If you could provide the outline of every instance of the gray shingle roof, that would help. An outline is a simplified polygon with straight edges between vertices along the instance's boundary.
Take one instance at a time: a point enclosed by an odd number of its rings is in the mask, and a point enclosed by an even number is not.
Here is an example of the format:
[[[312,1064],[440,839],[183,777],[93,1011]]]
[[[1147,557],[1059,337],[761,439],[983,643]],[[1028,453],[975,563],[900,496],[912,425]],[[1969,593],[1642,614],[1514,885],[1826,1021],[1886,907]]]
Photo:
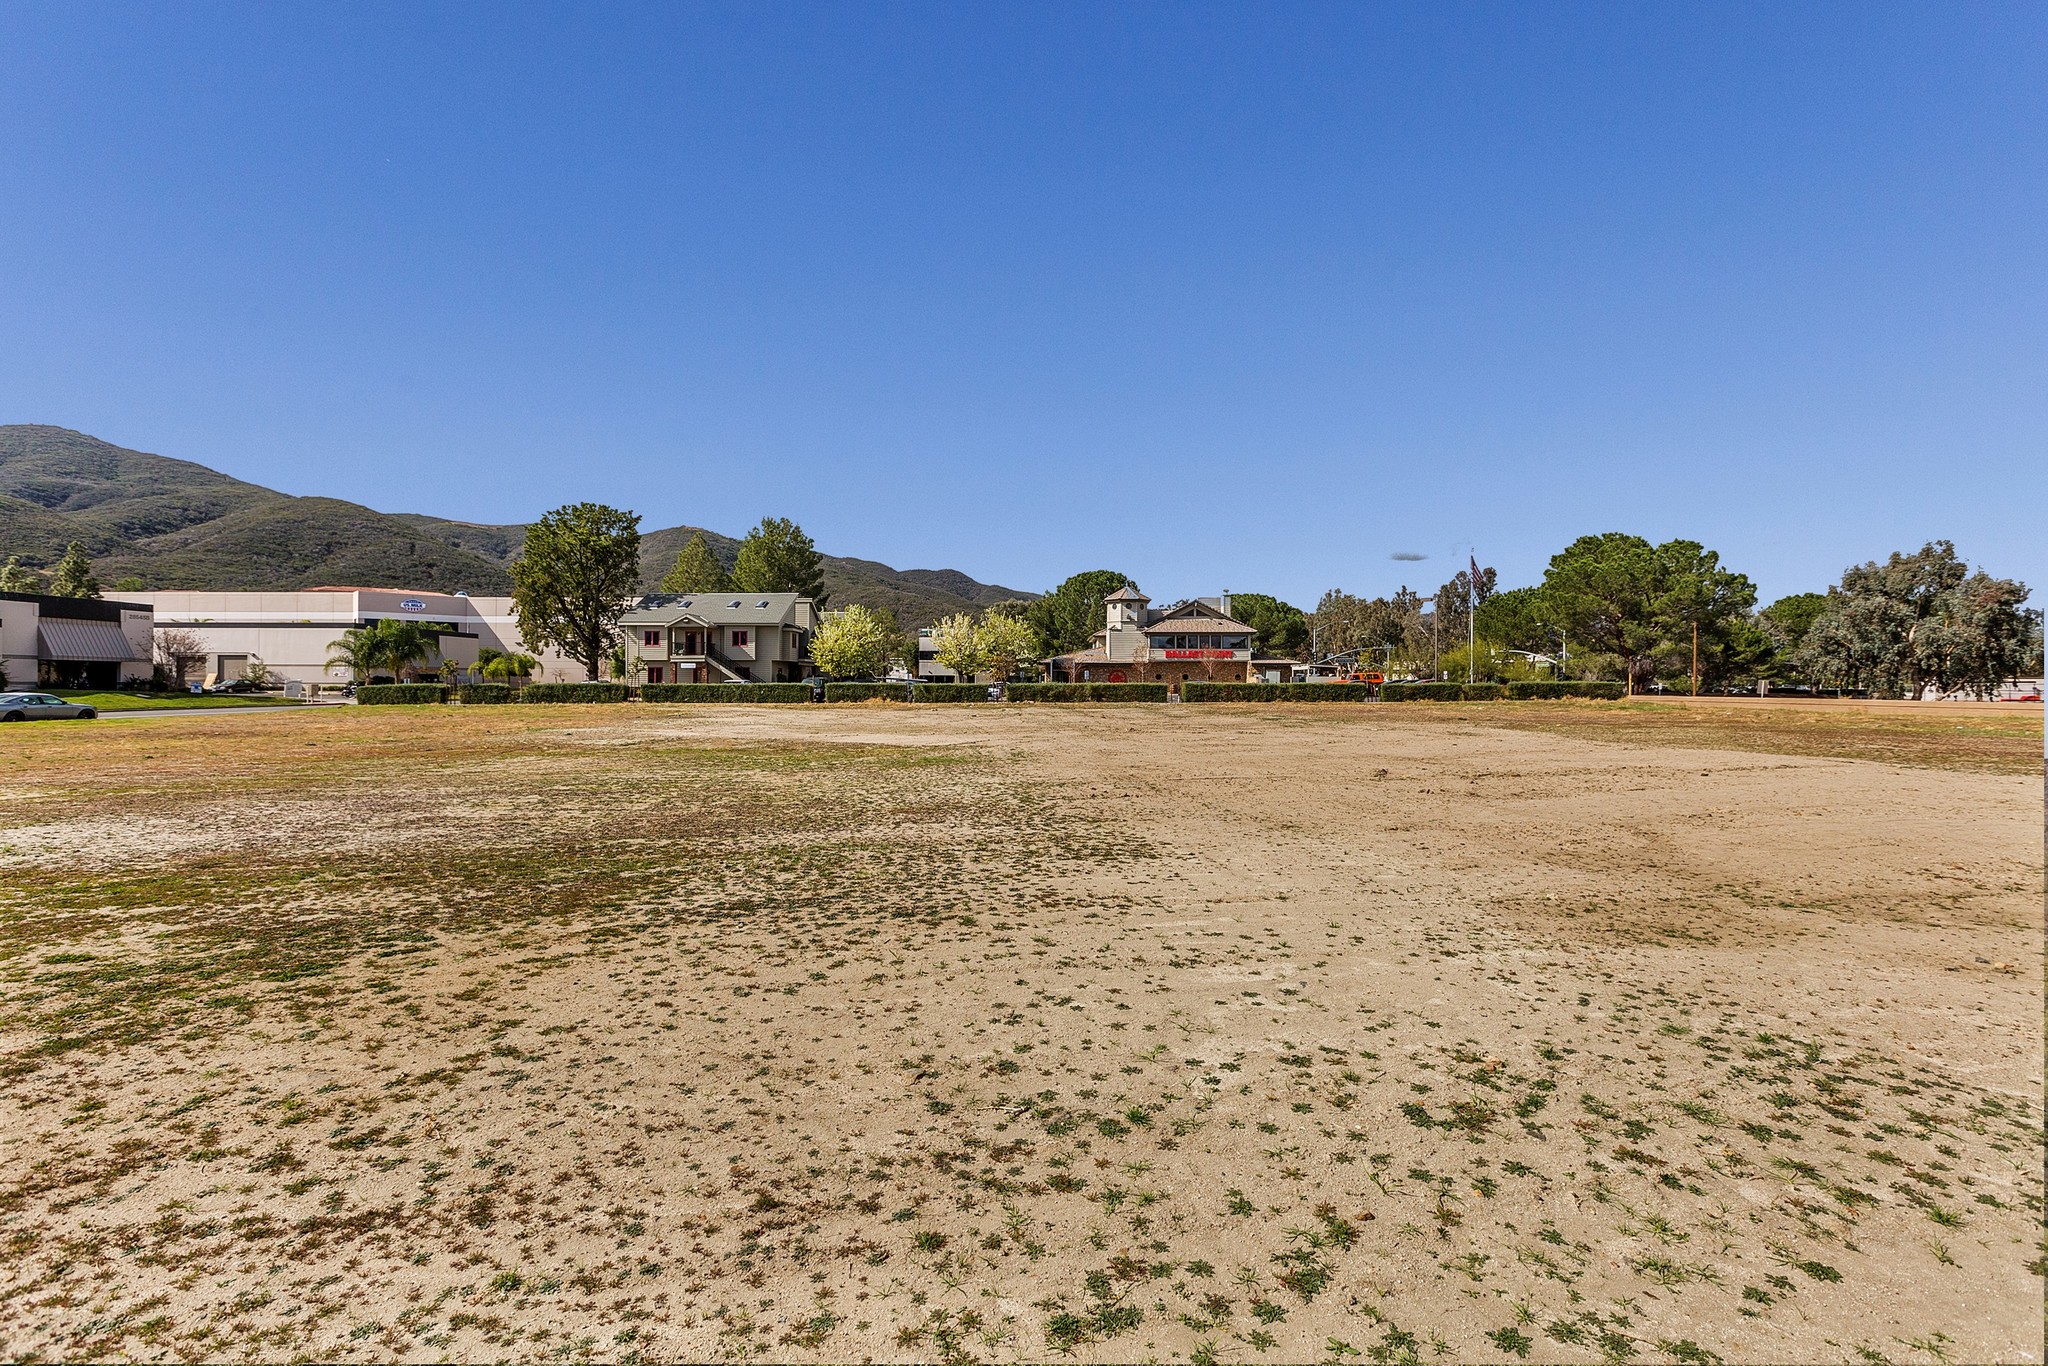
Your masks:
[[[709,626],[739,626],[779,624],[792,621],[800,595],[792,592],[756,594],[728,592],[712,594],[654,594],[643,598],[638,606],[621,617],[620,624],[628,626],[668,625],[687,620],[693,620]]]

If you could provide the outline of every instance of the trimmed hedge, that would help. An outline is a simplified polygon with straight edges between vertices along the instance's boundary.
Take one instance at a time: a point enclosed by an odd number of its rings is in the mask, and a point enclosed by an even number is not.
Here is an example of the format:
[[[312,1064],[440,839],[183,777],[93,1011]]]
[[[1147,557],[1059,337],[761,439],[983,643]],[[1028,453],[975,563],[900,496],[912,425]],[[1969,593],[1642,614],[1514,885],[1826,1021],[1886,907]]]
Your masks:
[[[1462,701],[1493,701],[1502,700],[1508,696],[1503,685],[1496,683],[1475,683],[1462,686]]]
[[[1455,702],[1465,700],[1465,684],[1445,682],[1430,682],[1426,683],[1390,683],[1382,685],[1381,698],[1388,702],[1421,701]]]
[[[1162,703],[1168,700],[1168,685],[1160,683],[1049,682],[1011,683],[1006,690],[1007,700],[1021,702],[1075,702]]]
[[[403,705],[440,704],[446,700],[448,689],[444,684],[415,683],[411,684],[375,684],[358,687],[355,697],[358,705]]]
[[[878,698],[895,701],[907,701],[908,687],[903,683],[869,683],[832,681],[825,684],[824,691],[824,701],[828,703],[865,701]]]
[[[1182,699],[1188,703],[1209,702],[1261,702],[1284,701],[1329,702],[1362,702],[1374,700],[1374,688],[1370,685],[1354,683],[1225,683],[1190,681],[1182,685]]]
[[[989,685],[968,683],[929,683],[921,682],[916,685],[911,697],[912,702],[925,703],[968,703],[989,701]]]
[[[460,685],[455,691],[455,700],[467,705],[510,703],[512,698],[510,685],[501,683],[477,683]]]
[[[578,683],[532,684],[520,690],[518,700],[525,703],[623,703],[629,698],[629,686],[619,683],[583,682]]]
[[[638,689],[640,700],[649,703],[807,703],[812,699],[812,689],[808,683],[754,684],[693,684],[645,684]]]
[[[1573,699],[1620,700],[1625,696],[1625,684],[1618,682],[1529,681],[1507,683],[1506,688],[1508,698],[1519,700]]]

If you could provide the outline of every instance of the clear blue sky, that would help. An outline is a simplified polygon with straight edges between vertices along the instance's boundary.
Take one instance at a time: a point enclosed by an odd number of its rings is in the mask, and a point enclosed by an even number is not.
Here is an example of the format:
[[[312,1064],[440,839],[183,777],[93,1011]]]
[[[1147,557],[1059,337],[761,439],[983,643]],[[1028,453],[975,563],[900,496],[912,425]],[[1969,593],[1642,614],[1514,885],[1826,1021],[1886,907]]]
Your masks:
[[[0,421],[54,422],[285,489],[480,521],[512,521],[582,498],[738,533],[765,513],[798,518],[825,549],[1040,589],[1078,568],[1123,568],[1159,597],[1262,588],[1310,606],[1321,589],[1435,585],[1476,547],[1517,584],[1576,534],[1615,529],[1704,540],[1772,596],[1828,584],[1845,564],[1948,535],[1971,560],[2041,583],[2048,415],[2048,5],[2024,4],[988,5],[63,4],[0,7]]]

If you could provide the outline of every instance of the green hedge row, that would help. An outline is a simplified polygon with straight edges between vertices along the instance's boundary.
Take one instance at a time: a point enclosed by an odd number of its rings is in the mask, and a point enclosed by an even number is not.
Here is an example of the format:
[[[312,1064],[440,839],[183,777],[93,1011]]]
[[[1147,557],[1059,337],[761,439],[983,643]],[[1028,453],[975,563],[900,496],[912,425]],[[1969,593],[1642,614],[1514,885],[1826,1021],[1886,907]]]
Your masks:
[[[467,705],[492,704],[504,704],[513,701],[511,685],[500,683],[473,683],[461,685],[455,689],[455,700]]]
[[[638,689],[640,700],[650,703],[807,703],[812,699],[812,689],[808,683],[782,683],[778,684],[645,684]]]
[[[1011,701],[1058,702],[1166,702],[1169,685],[1158,683],[1049,682],[1034,683],[1014,683],[1007,686],[1006,697]]]
[[[1191,681],[1181,685],[1184,702],[1269,702],[1273,701],[1360,702],[1373,700],[1374,688],[1364,684],[1331,682],[1271,683],[1224,683]]]
[[[375,684],[358,687],[355,696],[358,705],[401,705],[438,704],[445,701],[448,690],[447,685],[439,684],[415,683],[411,684]]]
[[[1532,681],[1528,682],[1512,682],[1506,685],[1508,698],[1519,700],[1534,700],[1571,698],[1601,700],[1621,700],[1626,694],[1625,684],[1618,682],[1590,682]]]
[[[619,683],[584,682],[578,683],[532,684],[520,690],[517,700],[527,703],[621,703],[628,700],[630,690],[627,685]]]
[[[1479,697],[1467,697],[1468,685],[1451,682],[1427,682],[1423,683],[1388,683],[1381,686],[1381,700],[1392,702],[1422,701],[1455,702],[1469,700],[1483,700]],[[1470,685],[1476,688],[1496,689],[1498,685]]]
[[[988,698],[988,684],[934,683],[919,682],[913,689],[903,683],[876,683],[828,682],[824,690],[824,701],[829,702],[858,702],[878,698],[895,701],[914,701],[920,703],[955,703],[986,702]]]
[[[842,702],[858,702],[878,698],[897,701],[906,701],[908,696],[908,686],[902,683],[866,683],[833,681],[825,684],[824,699],[827,703]]]

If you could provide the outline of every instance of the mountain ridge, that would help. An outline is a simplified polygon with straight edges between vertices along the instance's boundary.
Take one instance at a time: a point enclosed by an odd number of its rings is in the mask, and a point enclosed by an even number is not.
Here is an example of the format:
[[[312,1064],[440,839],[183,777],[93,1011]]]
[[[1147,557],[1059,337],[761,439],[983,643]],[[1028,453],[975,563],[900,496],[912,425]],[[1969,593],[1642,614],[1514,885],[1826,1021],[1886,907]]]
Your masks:
[[[0,425],[0,559],[12,553],[34,568],[49,568],[73,539],[84,545],[103,584],[136,575],[146,589],[283,590],[351,582],[500,596],[511,591],[509,566],[519,552],[527,525],[466,522],[419,513],[386,513],[340,499],[288,494],[221,473],[196,462],[124,448],[71,429],[35,424]],[[827,555],[822,558],[829,607],[858,603],[890,611],[907,627],[1004,599],[1035,597],[948,569],[897,569],[873,560]],[[730,566],[740,541],[707,528],[676,526],[642,532],[641,587],[652,590],[691,536],[701,531],[719,558]]]

